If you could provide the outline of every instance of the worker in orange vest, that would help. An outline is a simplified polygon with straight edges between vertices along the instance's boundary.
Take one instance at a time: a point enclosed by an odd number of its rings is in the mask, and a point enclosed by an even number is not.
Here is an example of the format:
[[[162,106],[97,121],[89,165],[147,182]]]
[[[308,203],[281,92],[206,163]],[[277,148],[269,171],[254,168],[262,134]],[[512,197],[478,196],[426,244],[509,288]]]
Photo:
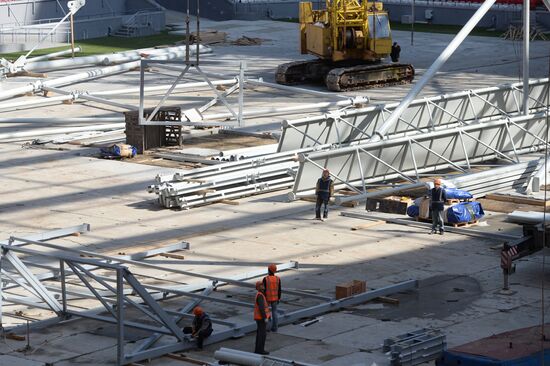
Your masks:
[[[255,353],[263,355],[269,354],[269,352],[265,351],[266,331],[266,327],[268,322],[271,317],[269,306],[265,296],[265,288],[262,281],[257,281],[256,286],[257,292],[255,297],[254,318],[255,322],[256,320],[257,328],[255,346]]]
[[[272,318],[271,319],[271,331],[277,332],[278,326],[278,318],[277,307],[281,298],[281,281],[279,277],[275,275],[278,267],[274,264],[270,264],[268,267],[268,275],[262,280],[265,290],[265,296],[270,306]]]

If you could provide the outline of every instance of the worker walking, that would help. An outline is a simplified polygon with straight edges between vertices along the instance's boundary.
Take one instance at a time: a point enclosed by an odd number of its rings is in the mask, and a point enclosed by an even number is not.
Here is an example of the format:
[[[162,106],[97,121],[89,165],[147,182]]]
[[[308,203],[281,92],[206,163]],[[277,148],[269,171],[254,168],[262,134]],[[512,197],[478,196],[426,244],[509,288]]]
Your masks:
[[[446,194],[445,190],[441,186],[441,179],[434,179],[434,188],[431,189],[431,197],[432,225],[430,235],[435,233],[439,226],[439,234],[442,235],[444,234],[444,225],[443,218],[444,204],[446,200]]]
[[[390,55],[392,62],[398,62],[399,60],[401,48],[397,43],[398,42],[394,42],[391,48],[391,52]]]
[[[256,287],[257,291],[255,299],[254,316],[254,320],[256,321],[257,327],[255,346],[255,353],[257,354],[266,355],[270,352],[265,351],[266,331],[266,327],[269,320],[271,318],[270,311],[267,300],[265,296],[265,288],[262,281],[256,282]]]
[[[271,310],[271,331],[277,332],[278,326],[278,315],[277,308],[281,298],[281,281],[279,277],[275,275],[278,267],[274,264],[270,264],[268,267],[268,275],[264,278],[262,282],[264,286],[265,290],[265,296]]]
[[[213,333],[212,323],[209,317],[203,310],[201,307],[197,306],[193,310],[194,317],[192,325],[192,337],[197,339],[197,345],[199,349],[203,349],[203,343],[205,338],[209,337]]]
[[[330,176],[330,173],[328,169],[324,169],[321,177],[317,181],[315,193],[317,197],[316,202],[316,219],[323,220],[328,218],[328,203],[330,198],[333,194],[334,190],[334,184]],[[323,218],[321,218],[321,206],[324,205]]]

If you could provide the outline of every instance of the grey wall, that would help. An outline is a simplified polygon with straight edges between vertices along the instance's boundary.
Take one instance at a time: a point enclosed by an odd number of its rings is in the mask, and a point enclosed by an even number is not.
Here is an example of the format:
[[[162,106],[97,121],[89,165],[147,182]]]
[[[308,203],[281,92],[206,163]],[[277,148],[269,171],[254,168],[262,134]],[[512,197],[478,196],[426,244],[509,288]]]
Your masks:
[[[32,23],[38,20],[61,18],[68,10],[66,6],[67,2],[66,0],[59,1],[59,5],[55,0],[15,0],[7,3],[0,3],[0,24],[18,23],[23,25]],[[94,17],[104,15],[113,15],[113,13],[120,14],[126,12],[126,0],[88,0],[85,6],[75,15],[75,19]]]
[[[476,7],[464,7],[444,5],[423,5],[415,4],[415,22],[422,22],[426,21],[433,24],[448,25],[464,25],[471,17],[477,9]],[[503,30],[507,28],[510,23],[522,19],[521,9],[513,7],[499,7],[491,9],[483,18],[477,26],[484,27],[494,27],[499,30]],[[400,22],[403,15],[411,15],[411,4],[398,4],[385,2],[384,5],[389,12],[390,20]],[[426,10],[431,10],[432,15],[432,19],[428,20],[425,16]]]
[[[226,0],[200,0],[199,12],[201,17],[219,21],[226,20],[235,19],[235,5],[232,1]],[[157,0],[158,3],[168,9],[184,12],[187,12],[187,1],[183,0]],[[189,0],[190,6],[190,13],[194,15],[196,14],[197,0]]]

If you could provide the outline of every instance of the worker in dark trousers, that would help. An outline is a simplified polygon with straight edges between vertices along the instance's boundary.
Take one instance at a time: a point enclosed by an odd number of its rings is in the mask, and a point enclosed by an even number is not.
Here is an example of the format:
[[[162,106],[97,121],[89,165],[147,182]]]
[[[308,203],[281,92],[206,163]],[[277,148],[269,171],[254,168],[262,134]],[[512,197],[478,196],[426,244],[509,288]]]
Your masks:
[[[434,179],[434,188],[432,188],[430,192],[432,217],[432,226],[431,230],[430,235],[436,233],[439,226],[439,234],[442,235],[444,234],[444,224],[443,220],[444,204],[446,200],[446,193],[443,187],[441,187],[441,179]]]
[[[320,220],[324,220],[328,218],[328,203],[330,198],[333,194],[334,190],[334,184],[330,176],[330,173],[328,169],[324,169],[321,178],[318,179],[315,192],[317,197],[316,202],[316,219]],[[324,205],[323,218],[321,218],[321,206]]]
[[[392,62],[398,62],[399,60],[401,48],[397,43],[398,42],[394,42],[391,48],[391,52],[390,55]]]
[[[265,350],[266,332],[266,328],[270,318],[271,318],[270,311],[267,300],[265,296],[265,289],[262,281],[257,281],[256,286],[257,292],[255,297],[254,318],[255,322],[256,320],[257,328],[255,346],[255,353],[257,354],[266,355],[270,353]]]
[[[265,296],[268,303],[271,309],[271,325],[270,330],[277,333],[278,327],[278,317],[277,308],[281,298],[281,281],[279,277],[275,275],[278,267],[274,264],[270,264],[268,267],[268,275],[262,280],[265,290]]]
[[[202,349],[203,345],[204,339],[210,336],[213,332],[212,323],[209,317],[203,310],[201,307],[197,306],[193,310],[194,317],[192,325],[192,337],[197,339],[197,345],[198,349]]]

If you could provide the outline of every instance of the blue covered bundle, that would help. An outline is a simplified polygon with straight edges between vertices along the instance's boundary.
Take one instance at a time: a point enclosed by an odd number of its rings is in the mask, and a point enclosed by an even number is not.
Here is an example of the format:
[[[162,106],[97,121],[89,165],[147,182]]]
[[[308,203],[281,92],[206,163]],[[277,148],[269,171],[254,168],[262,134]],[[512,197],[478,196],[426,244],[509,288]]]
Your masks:
[[[101,155],[104,158],[122,158],[126,157],[130,158],[134,157],[137,153],[137,149],[133,146],[126,144],[116,144],[109,147],[105,147],[100,149]]]
[[[411,217],[418,217],[419,215],[419,206],[415,205],[412,205],[407,208],[407,215]]]
[[[466,191],[454,188],[444,188],[445,190],[446,196],[448,200],[451,199],[458,199],[462,200],[474,198],[472,194]]]
[[[478,202],[462,202],[464,203],[459,203],[452,206],[447,209],[447,221],[450,223],[456,223],[471,222],[479,219],[484,216],[484,212],[480,203]]]

